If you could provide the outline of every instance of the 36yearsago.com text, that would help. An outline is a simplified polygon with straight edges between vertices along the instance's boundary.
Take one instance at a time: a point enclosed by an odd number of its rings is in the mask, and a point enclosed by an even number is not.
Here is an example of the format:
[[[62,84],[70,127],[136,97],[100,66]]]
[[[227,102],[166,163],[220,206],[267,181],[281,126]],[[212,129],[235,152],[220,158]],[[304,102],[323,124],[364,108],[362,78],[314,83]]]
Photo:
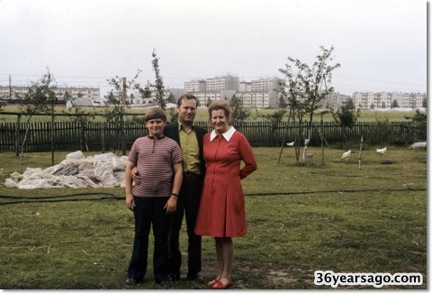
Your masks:
[[[388,273],[336,273],[332,271],[322,271],[318,270],[314,272],[314,284],[320,286],[329,286],[336,289],[339,286],[372,286],[376,288],[380,288],[384,286],[417,286],[423,284],[423,276],[419,273],[396,273],[392,274]]]

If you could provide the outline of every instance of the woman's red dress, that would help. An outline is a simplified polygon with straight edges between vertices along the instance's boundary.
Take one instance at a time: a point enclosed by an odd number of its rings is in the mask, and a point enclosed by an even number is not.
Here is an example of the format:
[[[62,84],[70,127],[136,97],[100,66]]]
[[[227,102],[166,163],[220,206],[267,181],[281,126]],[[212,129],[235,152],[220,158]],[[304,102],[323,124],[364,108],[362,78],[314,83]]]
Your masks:
[[[228,142],[223,136],[216,137],[213,141],[210,141],[210,132],[204,136],[204,159],[207,165],[205,178],[195,230],[196,235],[205,235],[217,237],[235,237],[244,236],[247,231],[245,204],[241,180],[254,171],[257,167],[255,158],[251,147],[245,136],[236,130]],[[245,165],[240,169],[242,160]]]

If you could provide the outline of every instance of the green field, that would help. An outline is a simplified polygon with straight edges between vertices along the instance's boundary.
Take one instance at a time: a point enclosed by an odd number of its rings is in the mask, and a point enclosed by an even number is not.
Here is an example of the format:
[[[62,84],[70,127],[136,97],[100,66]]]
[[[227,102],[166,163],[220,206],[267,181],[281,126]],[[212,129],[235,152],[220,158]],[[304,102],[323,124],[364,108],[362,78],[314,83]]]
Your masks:
[[[318,270],[351,273],[420,273],[424,278],[421,286],[382,286],[383,289],[410,288],[427,289],[427,153],[423,150],[389,148],[383,157],[372,150],[363,151],[361,169],[358,164],[358,153],[354,151],[347,163],[340,161],[341,150],[325,149],[325,165],[321,166],[320,149],[308,148],[317,156],[305,165],[296,163],[293,149],[284,149],[281,162],[278,162],[279,148],[253,148],[258,162],[258,170],[243,181],[247,207],[248,233],[245,237],[234,239],[235,257],[233,272],[234,289],[332,289],[331,286],[314,286],[314,272]],[[133,216],[125,207],[123,189],[49,189],[23,190],[0,187],[0,289],[123,289],[133,241]],[[163,287],[153,283],[151,260],[145,282],[132,289],[167,289],[207,288],[206,284],[186,281],[184,268],[182,280]],[[214,243],[211,237],[203,237],[203,275],[207,281],[214,277],[216,266]],[[19,159],[12,153],[2,153],[1,184],[13,172],[19,170]],[[46,168],[51,161],[51,153],[25,153],[25,166]],[[181,235],[182,251],[186,253],[186,233],[183,227]],[[359,288],[376,289],[372,286],[340,286],[339,289]],[[55,153],[56,162],[62,161],[67,153]],[[390,160],[393,164],[382,164],[383,160]]]
[[[369,122],[382,121],[386,119],[390,122],[403,122],[407,121],[406,117],[413,117],[416,111],[400,111],[396,110],[382,111],[371,111],[362,111],[358,119],[359,122]],[[251,109],[248,121],[262,121],[266,119],[263,116],[272,114],[278,110],[272,109]],[[208,112],[207,108],[198,108],[196,120],[204,122],[208,120]],[[135,107],[127,110],[127,113],[131,114],[140,115],[145,114],[148,108],[142,107]],[[103,114],[103,108],[91,107],[84,107],[79,109],[85,113],[96,113]],[[66,113],[73,114],[76,110],[66,108],[62,106],[57,106],[55,112],[59,114]],[[9,105],[1,109],[5,112],[19,112],[18,106],[14,105]],[[31,121],[51,121],[50,116],[34,116]],[[0,121],[16,121],[16,116],[10,115],[2,115]],[[324,121],[333,121],[331,113],[323,116]],[[288,117],[286,113],[282,121],[287,121]],[[316,115],[314,120],[321,120],[320,116]],[[57,120],[68,119],[59,117]],[[102,120],[99,118],[95,120]]]

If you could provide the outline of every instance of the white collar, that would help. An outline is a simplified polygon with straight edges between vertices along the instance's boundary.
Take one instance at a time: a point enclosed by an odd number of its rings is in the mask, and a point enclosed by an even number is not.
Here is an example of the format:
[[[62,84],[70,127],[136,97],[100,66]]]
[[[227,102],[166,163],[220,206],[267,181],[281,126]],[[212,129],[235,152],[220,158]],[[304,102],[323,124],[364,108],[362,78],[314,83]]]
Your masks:
[[[233,135],[236,130],[235,129],[232,125],[227,131],[222,134],[222,135],[228,142],[230,139]],[[210,141],[213,141],[217,136],[217,134],[215,130],[213,130],[210,135]]]

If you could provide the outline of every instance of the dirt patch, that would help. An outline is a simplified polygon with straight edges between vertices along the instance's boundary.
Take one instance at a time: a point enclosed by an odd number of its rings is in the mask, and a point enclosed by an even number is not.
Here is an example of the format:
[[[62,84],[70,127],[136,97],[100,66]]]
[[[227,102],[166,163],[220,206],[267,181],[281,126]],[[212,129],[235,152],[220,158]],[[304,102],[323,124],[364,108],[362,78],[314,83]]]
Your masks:
[[[283,289],[284,285],[288,285],[294,283],[299,280],[294,278],[288,273],[283,271],[277,270],[271,270],[260,268],[253,268],[237,263],[236,262],[234,273],[234,283],[233,288],[240,289],[251,289],[251,285],[244,278],[250,274],[253,274],[253,276],[259,276],[264,277],[268,281],[263,284],[274,285]],[[203,261],[202,265],[202,269],[200,273],[206,283],[212,279],[217,275],[217,266],[216,261],[212,262],[207,261]],[[183,264],[181,269],[183,276],[187,271],[187,267]]]
[[[269,279],[273,282],[271,283],[280,284],[282,283],[287,284],[292,283],[297,281],[297,279],[293,279],[293,278],[288,275],[290,274],[280,271],[271,270],[269,273]]]

